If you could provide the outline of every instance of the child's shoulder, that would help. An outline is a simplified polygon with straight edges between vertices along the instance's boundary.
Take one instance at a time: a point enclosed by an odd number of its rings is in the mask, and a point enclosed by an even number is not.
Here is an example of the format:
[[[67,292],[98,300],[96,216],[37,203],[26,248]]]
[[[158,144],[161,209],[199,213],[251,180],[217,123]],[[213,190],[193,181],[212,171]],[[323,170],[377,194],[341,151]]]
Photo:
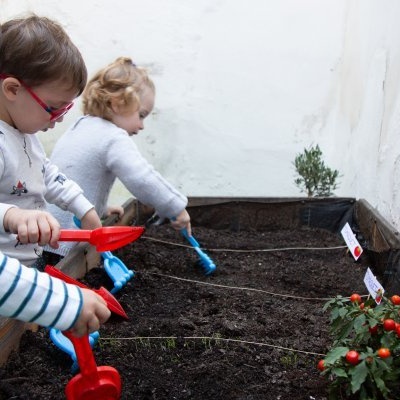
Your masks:
[[[128,133],[123,129],[119,127],[112,122],[102,118],[93,116],[85,116],[86,124],[91,125],[99,131],[103,132],[103,134],[110,137],[115,138],[115,135],[119,136],[122,138],[129,138]]]
[[[114,146],[128,147],[132,146],[133,142],[126,131],[120,128],[113,123],[102,118],[88,115],[79,119],[70,129],[69,134],[65,135],[64,140],[69,141],[72,137],[76,140],[81,140],[90,141],[97,147],[107,147]]]

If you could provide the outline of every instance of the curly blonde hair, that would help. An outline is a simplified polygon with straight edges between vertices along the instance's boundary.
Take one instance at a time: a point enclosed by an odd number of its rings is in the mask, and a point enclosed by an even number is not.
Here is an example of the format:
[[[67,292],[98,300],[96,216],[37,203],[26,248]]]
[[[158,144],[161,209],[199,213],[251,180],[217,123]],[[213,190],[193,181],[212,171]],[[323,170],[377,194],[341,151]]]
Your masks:
[[[155,93],[155,87],[153,82],[149,77],[146,70],[137,66],[133,63],[131,58],[125,57],[119,57],[113,62],[96,73],[89,81],[82,95],[82,104],[84,114],[100,117],[104,119],[111,120],[113,111],[112,104],[116,104],[123,110],[128,113],[136,110],[140,108],[141,96],[145,89],[150,89]]]

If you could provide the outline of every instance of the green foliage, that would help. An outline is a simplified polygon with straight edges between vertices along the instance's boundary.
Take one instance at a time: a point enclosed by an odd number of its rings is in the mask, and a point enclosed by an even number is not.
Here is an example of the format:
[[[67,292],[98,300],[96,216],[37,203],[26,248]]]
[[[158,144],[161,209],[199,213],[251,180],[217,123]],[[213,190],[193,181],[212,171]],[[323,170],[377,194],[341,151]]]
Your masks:
[[[285,366],[285,367],[289,367],[297,365],[299,358],[297,353],[289,352],[289,353],[281,357],[280,360],[281,364]]]
[[[324,370],[320,373],[328,378],[330,399],[342,398],[343,392],[348,396],[357,396],[359,400],[380,399],[393,399],[390,392],[399,385],[400,377],[400,305],[393,304],[391,300],[384,297],[378,306],[373,299],[369,299],[363,303],[359,304],[341,296],[337,296],[326,303],[323,310],[330,310],[330,330],[333,340],[333,345],[324,359]],[[353,364],[346,360],[346,353],[351,350],[359,352],[359,361]],[[387,330],[384,321],[389,319],[395,320],[395,329]],[[382,348],[390,349],[390,356],[386,358],[380,357]]]
[[[328,197],[333,195],[333,190],[338,189],[337,179],[340,173],[336,170],[333,170],[328,167],[326,167],[322,158],[322,152],[317,144],[315,147],[310,147],[308,150],[304,148],[304,152],[297,155],[294,162],[295,167],[299,177],[295,179],[295,184],[299,187],[302,192],[306,192],[309,197]]]

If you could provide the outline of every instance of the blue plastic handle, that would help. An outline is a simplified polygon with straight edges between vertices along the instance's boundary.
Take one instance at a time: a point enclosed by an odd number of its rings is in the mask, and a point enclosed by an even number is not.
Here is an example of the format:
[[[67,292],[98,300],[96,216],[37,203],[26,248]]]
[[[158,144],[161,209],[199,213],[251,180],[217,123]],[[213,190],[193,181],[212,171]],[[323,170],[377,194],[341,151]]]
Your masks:
[[[180,231],[183,236],[187,239],[197,253],[203,266],[205,270],[205,275],[209,275],[215,271],[216,267],[215,263],[213,261],[205,252],[201,250],[200,246],[196,239],[192,236],[189,236],[189,235],[186,228],[182,228]],[[175,216],[174,218],[171,218],[171,220],[176,220]]]
[[[182,228],[181,231],[182,235],[188,240],[193,247],[200,247],[199,243],[197,241],[193,236],[189,236],[189,235],[186,228]]]

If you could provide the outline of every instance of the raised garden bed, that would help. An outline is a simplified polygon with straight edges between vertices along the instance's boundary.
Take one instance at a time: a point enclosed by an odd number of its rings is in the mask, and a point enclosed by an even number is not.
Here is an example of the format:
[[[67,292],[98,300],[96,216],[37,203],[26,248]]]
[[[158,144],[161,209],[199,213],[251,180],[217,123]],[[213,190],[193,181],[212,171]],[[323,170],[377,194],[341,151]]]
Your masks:
[[[166,225],[149,228],[142,239],[114,253],[136,272],[134,279],[116,295],[130,317],[128,322],[114,317],[101,329],[99,345],[95,350],[97,365],[111,365],[120,372],[123,384],[122,399],[321,399],[326,399],[326,383],[316,370],[316,363],[326,352],[331,342],[328,332],[328,315],[321,310],[325,300],[338,294],[348,296],[354,292],[367,293],[362,280],[367,266],[375,267],[389,286],[396,286],[396,263],[392,262],[396,253],[396,232],[384,221],[371,211],[367,203],[346,199],[318,201],[291,200],[281,201],[210,199],[207,204],[195,199],[190,202],[194,234],[218,266],[215,274],[206,277],[197,263],[196,254],[178,234]],[[53,345],[45,329],[23,334],[19,351],[13,353],[0,371],[0,398],[62,399],[65,386],[72,377],[70,358]],[[366,251],[355,263],[337,232],[345,221],[350,221]],[[90,270],[84,278],[86,283],[95,286],[111,284],[103,269],[87,265]],[[151,214],[139,204],[129,211],[127,215],[141,224]],[[65,260],[61,266],[65,271],[69,268],[70,260]],[[372,243],[371,238],[380,245],[379,252]],[[378,229],[360,230],[371,225]],[[390,265],[390,276],[384,266]]]

